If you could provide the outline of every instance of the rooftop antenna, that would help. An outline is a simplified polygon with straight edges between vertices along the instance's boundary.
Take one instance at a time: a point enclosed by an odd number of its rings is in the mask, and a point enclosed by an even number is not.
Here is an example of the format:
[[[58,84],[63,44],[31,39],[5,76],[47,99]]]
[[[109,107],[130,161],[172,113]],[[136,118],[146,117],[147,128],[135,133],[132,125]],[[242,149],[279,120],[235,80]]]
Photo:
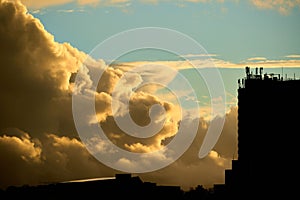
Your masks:
[[[250,76],[250,69],[247,65],[245,69],[246,70],[246,74],[248,80]]]
[[[260,67],[259,71],[260,75],[260,78],[262,78],[263,71],[263,67]]]

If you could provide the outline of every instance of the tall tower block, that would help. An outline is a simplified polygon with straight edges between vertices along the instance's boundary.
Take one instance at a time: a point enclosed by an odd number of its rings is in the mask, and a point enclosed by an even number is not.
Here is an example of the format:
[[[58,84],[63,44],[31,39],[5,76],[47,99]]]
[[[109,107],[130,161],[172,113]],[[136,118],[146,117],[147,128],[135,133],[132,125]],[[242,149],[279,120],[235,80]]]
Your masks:
[[[280,194],[289,194],[296,192],[292,181],[294,177],[299,186],[300,179],[298,179],[300,173],[299,158],[298,154],[300,145],[299,139],[300,133],[300,80],[292,79],[283,79],[282,75],[278,74],[263,74],[263,68],[256,68],[254,74],[249,67],[246,67],[246,77],[238,81],[238,160],[232,161],[232,169],[225,172],[225,184],[230,194],[256,197]]]

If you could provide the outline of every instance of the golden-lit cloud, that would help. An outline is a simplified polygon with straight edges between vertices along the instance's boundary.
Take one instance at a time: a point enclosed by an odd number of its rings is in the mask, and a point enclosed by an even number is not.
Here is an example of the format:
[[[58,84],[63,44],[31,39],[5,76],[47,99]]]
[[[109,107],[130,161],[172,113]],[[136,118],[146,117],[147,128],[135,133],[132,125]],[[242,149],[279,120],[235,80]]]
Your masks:
[[[289,57],[289,59],[282,59],[272,60],[262,57],[256,57],[254,58],[250,58],[245,61],[237,63],[232,63],[234,62],[227,61],[220,59],[212,59],[212,61],[217,68],[243,68],[246,66],[251,66],[255,67],[259,65],[265,68],[273,68],[292,67],[299,68],[300,66],[300,60],[295,58],[296,57]],[[196,61],[190,61],[197,63],[197,59]]]
[[[12,131],[8,133],[10,134],[12,132],[18,133],[17,136],[13,136],[7,135],[4,132],[4,135],[0,137],[1,148],[11,151],[6,155],[10,156],[10,154],[18,154],[21,156],[18,158],[26,162],[31,163],[29,162],[37,163],[41,161],[41,148],[33,141],[31,141],[29,134],[19,130],[10,130]],[[1,151],[2,152],[5,150]]]
[[[162,141],[175,135],[178,129],[178,123],[180,119],[178,108],[167,102],[161,100],[155,96],[147,93],[141,92],[137,92],[131,97],[130,102],[129,109],[130,115],[135,123],[140,126],[144,126],[150,124],[150,115],[151,115],[154,125],[160,127],[160,121],[164,119],[164,124],[161,130],[157,132],[154,136],[147,138],[135,138],[128,135],[116,124],[114,118],[110,116],[106,118],[106,121],[102,121],[101,125],[112,142],[113,140],[115,144],[122,148],[129,150],[133,152],[150,152],[162,149]],[[164,108],[166,112],[164,117],[158,112],[149,113],[150,109],[153,105],[160,105]],[[156,129],[155,127],[152,128]]]
[[[84,178],[89,178],[97,176],[100,174],[110,176],[114,175],[112,170],[98,163],[87,151],[84,146],[79,140],[66,137],[62,137],[52,134],[46,134],[44,138],[39,139],[30,137],[29,133],[26,133],[18,129],[7,129],[4,135],[0,137],[0,158],[1,162],[0,173],[1,178],[0,184],[0,188],[5,188],[9,186],[14,186],[43,184],[48,182],[56,182]]]
[[[8,0],[11,1],[20,1],[29,8],[34,9],[38,9],[53,6],[65,5],[64,4],[75,2],[79,5],[87,5],[98,6],[96,5],[103,6],[108,6],[123,5],[126,3],[130,2],[130,0]]]
[[[136,2],[135,1],[129,0],[41,0],[9,0],[12,1],[20,1],[28,7],[28,8],[37,10],[43,8],[53,6],[57,6],[66,4],[71,3],[75,3],[79,5],[104,6],[112,6],[123,7],[122,12],[128,12],[128,10],[124,8],[127,7],[131,4]],[[270,10],[277,10],[280,14],[287,15],[296,7],[299,7],[300,3],[299,0],[284,0],[286,1],[280,0],[249,0],[255,7],[259,9]],[[225,2],[229,2],[238,3],[240,0],[182,0],[184,1],[178,0],[174,1],[168,0],[138,0],[139,3],[142,3],[156,5],[161,2],[165,2],[172,3],[180,7],[185,7],[185,3],[210,3],[224,4]],[[224,6],[221,11],[226,13],[228,11]]]
[[[264,9],[268,10],[273,9],[271,10],[276,10],[281,14],[286,15],[290,13],[293,8],[298,7],[300,6],[300,1],[298,0],[251,0],[251,3],[256,7],[260,9]]]
[[[271,60],[264,57],[255,57],[249,58],[244,61],[236,63],[229,61],[223,60],[218,58],[214,53],[214,57],[208,57],[202,56],[202,58],[198,56],[196,57],[187,57],[188,60],[184,61],[146,61],[130,62],[122,64],[119,66],[115,66],[121,69],[126,71],[137,65],[148,65],[146,64],[161,65],[171,67],[177,70],[180,70],[192,68],[209,68],[213,67],[220,68],[243,68],[246,66],[255,66],[259,65],[266,68],[291,67],[300,68],[300,59],[299,61],[300,56],[296,54],[292,55],[284,56],[288,59],[277,59]]]
[[[99,5],[97,4],[101,1],[99,0],[77,0],[78,4],[81,5]],[[71,0],[73,1],[75,0]]]
[[[0,136],[0,161],[1,159],[0,174],[1,178],[0,185],[1,188],[6,187],[10,185],[28,184],[32,184],[36,182],[37,174],[36,167],[40,165],[42,157],[41,154],[42,153],[40,144],[38,140],[35,141],[26,133],[17,129],[12,129],[9,131],[5,131],[4,135]]]
[[[246,66],[251,66],[255,67],[259,65],[265,68],[275,68],[290,67],[299,68],[300,66],[300,60],[296,58],[299,58],[294,56],[291,57],[286,57],[289,59],[277,59],[271,60],[264,57],[258,57],[250,58],[245,61],[239,62],[240,63],[235,63],[217,58],[213,58],[209,61],[211,62],[206,62],[207,63],[206,65],[204,60],[192,60],[188,61],[193,64],[192,65],[181,62],[181,65],[176,65],[183,68],[185,67],[189,68],[190,67],[196,67],[200,66],[201,68],[204,67],[211,67],[211,63],[213,63],[214,67],[221,68],[243,68]]]
[[[79,5],[105,6],[113,6],[124,7],[122,11],[126,12],[125,7],[129,7],[128,6],[135,1],[130,0],[41,0],[8,0],[11,1],[20,1],[27,6],[27,7],[36,11],[39,9],[52,6],[56,6],[63,5],[69,3],[75,3]],[[294,8],[300,6],[300,0],[284,0],[286,1],[280,0],[249,0],[256,8],[266,10],[277,10],[280,14],[284,15],[288,15]],[[215,3],[222,4],[226,2],[230,2],[237,3],[240,1],[238,0],[187,0],[181,1],[159,0],[139,0],[138,2],[147,4],[151,4],[155,5],[161,2],[166,2],[173,3],[181,7],[185,7],[185,3]],[[223,7],[221,10],[223,12],[227,12],[227,9]],[[74,11],[73,9],[68,11]]]
[[[95,98],[96,119],[82,119],[100,124],[110,140],[117,145],[129,151],[138,152],[147,152],[159,149],[168,143],[174,137],[180,124],[180,110],[175,103],[149,92],[156,89],[150,87],[135,91],[133,89],[146,79],[151,80],[171,80],[177,74],[165,73],[144,74],[137,71],[132,71],[126,75],[130,68],[114,67],[109,67],[101,60],[94,60],[68,43],[59,43],[55,41],[53,35],[46,31],[41,22],[28,13],[26,7],[18,2],[0,0],[0,71],[1,77],[0,81],[1,101],[0,108],[1,112],[0,129],[0,187],[2,188],[12,185],[35,184],[50,182],[65,181],[74,179],[113,176],[117,171],[103,165],[88,152],[77,133],[73,119],[72,110],[72,94],[81,92],[83,88],[96,87]],[[228,155],[234,154],[235,148],[231,147],[230,142],[224,143],[220,142],[208,157],[200,160],[197,155],[209,123],[203,119],[195,119],[190,123],[199,123],[198,133],[193,143],[180,159],[167,168],[156,172],[141,174],[143,180],[156,182],[160,184],[173,182],[187,187],[202,183],[209,184],[216,182],[222,182],[224,169],[229,167],[230,159]],[[149,114],[154,121],[154,129],[163,121],[163,125],[157,134],[149,138],[141,139],[130,136],[117,125],[115,120],[126,116],[131,115],[136,124],[145,125],[149,122]],[[130,94],[130,112],[126,113],[121,110],[114,117],[111,109],[114,86],[121,81],[125,94]],[[150,158],[145,156],[144,163],[149,165],[153,161],[160,161],[168,157],[162,152]],[[92,78],[93,70],[97,69],[103,70],[103,75],[100,80],[99,84],[93,83]],[[84,75],[80,77],[82,85],[74,88],[74,80],[79,70],[83,70]],[[126,158],[118,160],[120,165],[130,165],[134,166],[137,164]],[[95,148],[103,152],[108,151],[107,144],[99,142]],[[228,127],[235,126],[234,118],[229,118],[236,112],[233,110],[225,117],[230,119]],[[161,109],[151,112],[150,108],[154,105],[159,105],[166,110],[162,118]],[[229,128],[223,131],[222,135],[229,135],[231,139],[235,133],[230,132]],[[125,95],[118,99],[120,104],[129,97]],[[188,123],[184,129],[189,135],[189,128]],[[170,63],[176,66],[184,63]],[[185,173],[189,178],[183,178]],[[117,96],[119,91],[115,91]],[[89,66],[88,70],[85,65]]]
[[[135,2],[131,0],[42,0],[44,1],[36,0],[9,0],[12,1],[20,1],[26,5],[29,8],[35,10],[32,12],[39,12],[39,9],[46,8],[46,7],[62,5],[70,3],[75,3],[81,6],[83,5],[100,6],[114,6],[121,7],[123,12],[130,12],[127,8],[130,4]],[[300,0],[284,0],[286,1],[280,0],[248,0],[252,5],[259,9],[266,10],[277,10],[280,14],[284,15],[288,15],[295,8],[300,6]],[[173,3],[180,7],[185,7],[187,3],[193,3],[197,4],[202,3],[212,3],[223,4],[226,2],[235,3],[239,3],[239,0],[185,0],[181,1],[177,0],[176,1],[166,0],[139,0],[138,2],[140,3],[156,5],[162,2],[166,2]],[[227,8],[223,7],[221,9],[222,12],[226,13],[228,12]],[[71,12],[75,10],[66,10],[63,12]]]
[[[191,186],[196,186],[199,179],[203,185],[207,187],[211,187],[217,183],[224,183],[224,169],[231,169],[231,161],[233,158],[237,159],[237,134],[236,130],[237,118],[237,108],[233,108],[226,114],[225,127],[221,134],[220,139],[213,150],[209,153],[207,157],[200,159],[197,156],[208,126],[208,122],[200,119],[200,123],[195,121],[192,123],[199,123],[199,126],[197,134],[192,144],[182,156],[178,160],[167,167],[158,171],[145,174],[141,177],[145,179],[167,185],[181,185],[185,189],[190,189]]]
[[[43,149],[44,165],[41,167],[45,168],[44,176],[40,176],[37,178],[48,180],[59,181],[63,181],[84,178],[91,178],[102,176],[114,175],[114,170],[107,167],[98,162],[87,150],[82,142],[77,139],[64,136],[61,137],[54,134],[46,134],[44,138],[41,141],[43,145]]]
[[[97,122],[101,122],[105,121],[107,117],[112,115],[111,107],[111,103],[112,101],[111,96],[104,92],[99,92],[101,93],[96,93],[95,100],[95,106],[97,115],[95,120],[94,123]]]
[[[34,9],[47,7],[52,6],[59,5],[63,5],[67,3],[73,2],[75,0],[41,0],[43,1],[35,0],[8,0],[10,1],[14,1],[18,2],[19,1],[23,3],[25,5],[30,8],[34,8]]]
[[[40,21],[27,13],[26,7],[19,3],[5,1],[1,1],[0,14],[1,21],[0,36],[0,58],[1,66],[0,70],[1,76],[0,82],[1,96],[1,101],[0,108],[3,115],[0,122],[0,127],[16,127],[25,130],[30,130],[32,134],[38,134],[45,131],[44,127],[47,127],[49,132],[63,132],[63,129],[70,131],[74,130],[74,126],[68,123],[62,126],[63,122],[72,122],[70,91],[71,93],[71,88],[69,82],[72,73],[76,72],[79,67],[87,55],[73,47],[68,43],[58,43],[54,41],[53,35],[46,31]]]

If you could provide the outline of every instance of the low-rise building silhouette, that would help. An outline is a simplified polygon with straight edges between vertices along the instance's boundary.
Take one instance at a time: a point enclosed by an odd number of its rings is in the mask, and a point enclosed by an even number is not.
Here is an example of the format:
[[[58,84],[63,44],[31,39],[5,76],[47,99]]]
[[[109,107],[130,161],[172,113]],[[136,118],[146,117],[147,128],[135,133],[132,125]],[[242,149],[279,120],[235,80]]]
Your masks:
[[[184,198],[184,193],[179,186],[158,186],[156,183],[144,182],[137,176],[133,176],[130,174],[116,174],[115,177],[92,179],[69,181],[43,185],[15,187],[9,187],[4,191],[2,191],[2,199],[16,199],[22,197],[22,198],[39,199],[69,199],[74,198],[76,199],[80,197],[86,199],[90,198],[105,199],[161,199],[159,198],[181,200]]]

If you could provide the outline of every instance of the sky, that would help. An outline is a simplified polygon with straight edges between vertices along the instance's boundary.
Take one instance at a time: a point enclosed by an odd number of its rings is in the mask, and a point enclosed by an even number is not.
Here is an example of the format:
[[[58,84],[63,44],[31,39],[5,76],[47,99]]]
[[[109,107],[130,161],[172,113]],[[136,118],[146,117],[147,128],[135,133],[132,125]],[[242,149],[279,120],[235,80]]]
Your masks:
[[[289,59],[285,56],[299,55],[299,40],[297,39],[300,32],[300,26],[298,22],[299,17],[299,1],[253,1],[217,0],[159,1],[124,1],[98,1],[66,1],[69,3],[57,3],[49,1],[50,6],[44,6],[34,1],[29,1],[30,10],[33,15],[39,18],[49,32],[53,34],[58,42],[69,42],[74,46],[83,51],[88,53],[99,43],[111,36],[120,32],[130,29],[142,27],[161,27],[173,29],[188,35],[197,41],[206,49],[208,53],[218,55],[218,58],[228,62],[239,63],[257,57],[273,60]]]
[[[244,66],[263,67],[266,73],[286,74],[289,78],[300,77],[300,25],[298,21],[300,14],[300,0],[251,0],[247,1],[229,0],[142,0],[138,1],[122,0],[36,0],[26,1],[0,0],[0,89],[1,93],[0,142],[0,189],[10,186],[31,185],[91,178],[111,177],[116,173],[130,172],[141,177],[145,181],[155,182],[161,185],[178,185],[186,189],[200,185],[209,186],[224,182],[225,169],[231,168],[231,159],[237,159],[237,79],[244,77]]]

